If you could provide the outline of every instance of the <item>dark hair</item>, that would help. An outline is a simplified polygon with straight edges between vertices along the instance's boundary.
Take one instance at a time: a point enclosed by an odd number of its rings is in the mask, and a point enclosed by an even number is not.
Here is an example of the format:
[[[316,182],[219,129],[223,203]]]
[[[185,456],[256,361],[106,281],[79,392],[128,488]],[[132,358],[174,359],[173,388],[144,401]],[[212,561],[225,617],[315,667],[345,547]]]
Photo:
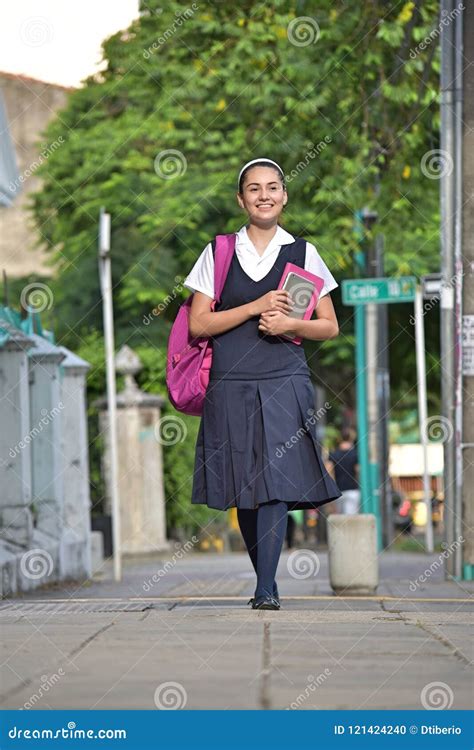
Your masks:
[[[242,194],[243,188],[244,179],[248,172],[255,167],[267,167],[275,170],[279,177],[282,183],[284,190],[286,190],[285,176],[278,167],[266,161],[260,161],[254,163],[250,165],[245,169],[240,177],[239,182],[239,194]]]
[[[355,436],[355,432],[353,428],[349,426],[346,426],[342,428],[341,432],[341,436],[343,441],[352,442],[354,442]]]

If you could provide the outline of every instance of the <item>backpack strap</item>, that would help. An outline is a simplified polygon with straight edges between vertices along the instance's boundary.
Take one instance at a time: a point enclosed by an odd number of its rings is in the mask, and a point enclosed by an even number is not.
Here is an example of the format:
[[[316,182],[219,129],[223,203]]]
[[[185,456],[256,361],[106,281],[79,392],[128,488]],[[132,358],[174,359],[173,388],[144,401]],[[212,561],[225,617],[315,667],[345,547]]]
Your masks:
[[[225,235],[217,235],[215,239],[214,262],[214,301],[219,303],[221,295],[234,253],[235,247],[235,241],[236,235],[233,233]]]

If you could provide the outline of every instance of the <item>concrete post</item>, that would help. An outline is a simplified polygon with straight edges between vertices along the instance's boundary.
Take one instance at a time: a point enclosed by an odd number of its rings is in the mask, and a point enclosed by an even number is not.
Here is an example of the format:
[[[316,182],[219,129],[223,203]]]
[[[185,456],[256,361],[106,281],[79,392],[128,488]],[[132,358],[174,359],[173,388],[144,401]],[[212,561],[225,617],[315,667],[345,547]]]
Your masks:
[[[63,514],[64,526],[60,550],[60,559],[61,577],[66,578],[75,578],[90,577],[92,572],[91,555],[91,543],[89,467],[86,391],[86,376],[90,367],[88,363],[64,347],[59,347],[66,357],[60,364],[60,390],[63,407],[61,413],[61,448],[63,464],[64,494]]]
[[[0,367],[0,393],[1,415],[0,446],[0,596],[6,596],[17,592],[18,584],[18,556],[31,544],[33,536],[33,519],[31,511],[31,450],[28,373],[28,349],[34,345],[31,339],[2,319],[1,324]]]
[[[159,552],[170,549],[166,537],[166,525],[162,453],[162,446],[158,439],[161,408],[166,399],[158,395],[147,394],[139,389],[133,377],[142,367],[139,357],[127,346],[123,346],[116,357],[116,370],[125,375],[125,389],[117,395],[117,421],[119,468],[119,495],[121,499],[121,549],[124,554],[133,554]],[[106,511],[111,513],[110,491],[109,448],[106,444],[103,466],[106,486]],[[94,402],[101,409],[99,420],[101,433],[107,434],[106,397]]]
[[[330,584],[334,592],[339,595],[366,595],[375,593],[378,583],[377,529],[375,514],[357,514],[353,515],[333,514],[328,517],[328,553]]]

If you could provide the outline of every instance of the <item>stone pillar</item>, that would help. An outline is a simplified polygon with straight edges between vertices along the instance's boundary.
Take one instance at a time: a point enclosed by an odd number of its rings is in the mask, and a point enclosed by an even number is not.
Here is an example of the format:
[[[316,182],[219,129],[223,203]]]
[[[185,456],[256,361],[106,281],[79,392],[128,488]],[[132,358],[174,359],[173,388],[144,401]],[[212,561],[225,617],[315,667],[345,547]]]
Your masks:
[[[1,417],[0,444],[0,595],[5,596],[17,592],[17,578],[18,556],[31,545],[33,534],[33,519],[31,511],[31,458],[30,417],[28,374],[28,349],[33,346],[33,341],[2,318],[0,324],[0,395]]]
[[[125,375],[125,388],[117,396],[117,418],[120,508],[121,526],[121,549],[124,554],[133,554],[159,552],[170,549],[166,537],[166,523],[162,455],[162,447],[157,438],[161,409],[165,399],[161,396],[148,394],[140,390],[133,376],[143,368],[138,357],[128,346],[123,346],[116,356],[116,370]],[[103,465],[106,487],[106,512],[111,514],[109,458],[107,423],[107,398],[94,402],[101,410],[99,419],[100,429],[107,440]]]
[[[64,491],[63,514],[64,526],[60,549],[60,568],[62,578],[75,578],[90,577],[92,572],[91,559],[91,533],[90,512],[91,508],[89,478],[88,434],[86,394],[86,377],[91,365],[64,347],[59,347],[65,356],[60,366],[61,420],[61,449],[63,465],[63,481]]]
[[[59,541],[63,526],[63,467],[61,449],[61,411],[63,407],[60,391],[59,366],[65,355],[59,348],[37,334],[33,334],[34,346],[29,352],[30,406],[30,424],[32,460],[32,487],[36,530]]]

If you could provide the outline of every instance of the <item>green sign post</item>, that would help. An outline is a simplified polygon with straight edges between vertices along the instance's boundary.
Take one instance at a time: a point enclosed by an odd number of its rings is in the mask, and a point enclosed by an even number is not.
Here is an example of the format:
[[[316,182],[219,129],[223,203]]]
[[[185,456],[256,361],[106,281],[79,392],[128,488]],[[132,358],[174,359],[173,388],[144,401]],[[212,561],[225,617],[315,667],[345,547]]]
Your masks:
[[[375,514],[377,525],[378,547],[382,549],[382,535],[380,506],[378,489],[379,483],[379,476],[378,465],[370,463],[367,444],[368,426],[366,407],[367,384],[366,371],[366,334],[364,305],[372,303],[386,304],[391,303],[413,302],[415,298],[417,280],[415,276],[371,278],[342,280],[342,304],[355,306],[356,370],[356,382],[360,446],[359,455],[361,494],[361,511]]]
[[[344,305],[352,305],[372,303],[392,303],[411,302],[415,300],[416,284],[416,277],[412,276],[407,276],[403,277],[393,277],[347,280],[342,281],[342,300]]]

